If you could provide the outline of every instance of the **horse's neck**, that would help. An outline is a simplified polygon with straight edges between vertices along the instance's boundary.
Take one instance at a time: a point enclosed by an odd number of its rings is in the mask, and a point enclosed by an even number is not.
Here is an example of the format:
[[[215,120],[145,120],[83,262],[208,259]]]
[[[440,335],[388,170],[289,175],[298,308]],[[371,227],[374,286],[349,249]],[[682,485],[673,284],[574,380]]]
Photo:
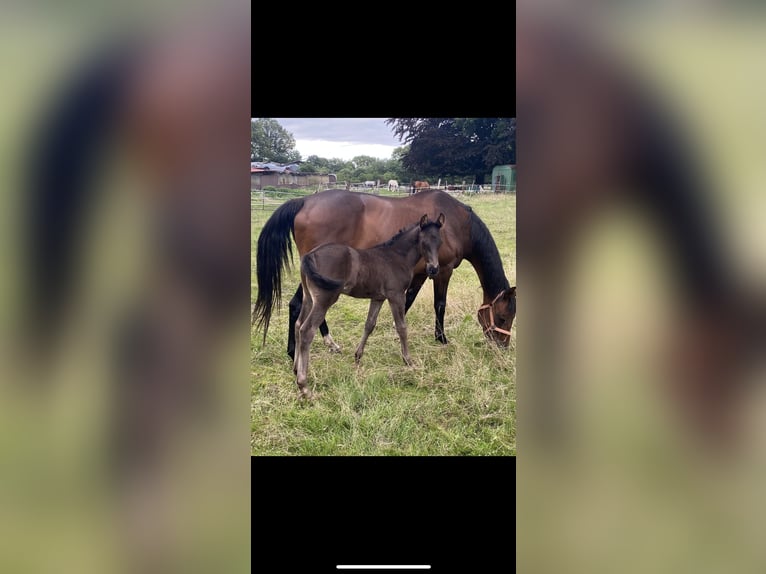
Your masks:
[[[400,240],[401,244],[399,253],[401,254],[407,266],[413,269],[421,257],[420,251],[418,248],[418,236],[417,232],[408,232]]]
[[[416,245],[416,248],[408,251],[406,257],[406,263],[408,268],[413,269],[417,264],[422,257],[422,256],[419,250]]]
[[[493,265],[488,265],[480,259],[472,259],[470,260],[476,272],[483,290],[483,303],[489,303],[502,291],[509,288],[510,284],[504,274],[501,261],[497,266]]]
[[[406,266],[414,267],[420,259],[420,254],[418,248],[418,231],[414,229],[403,234],[390,245],[384,246],[380,248],[391,252],[398,256]]]
[[[474,268],[482,286],[484,303],[489,303],[502,291],[511,287],[506,276],[497,246],[485,226],[477,223],[472,230],[481,233],[482,238],[475,237],[470,251],[470,255],[466,257]]]

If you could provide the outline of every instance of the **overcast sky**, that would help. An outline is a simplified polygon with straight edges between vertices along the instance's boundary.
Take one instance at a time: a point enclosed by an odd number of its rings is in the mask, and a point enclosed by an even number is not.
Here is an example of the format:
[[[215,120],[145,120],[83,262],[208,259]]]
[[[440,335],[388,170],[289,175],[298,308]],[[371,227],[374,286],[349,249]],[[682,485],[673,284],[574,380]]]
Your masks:
[[[389,159],[394,149],[402,145],[393,134],[391,127],[385,124],[385,118],[274,118],[284,128],[294,136],[297,148],[304,160],[313,155],[329,159],[338,158],[349,160],[356,156],[366,155],[382,159]]]

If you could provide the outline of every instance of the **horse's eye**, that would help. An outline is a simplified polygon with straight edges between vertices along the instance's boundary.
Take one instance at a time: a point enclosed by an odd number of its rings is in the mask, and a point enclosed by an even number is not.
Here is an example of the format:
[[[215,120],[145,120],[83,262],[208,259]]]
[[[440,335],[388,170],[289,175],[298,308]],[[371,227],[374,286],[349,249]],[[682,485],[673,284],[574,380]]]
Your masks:
[[[499,317],[497,321],[499,323],[497,324],[501,326],[505,323],[505,319],[501,317]]]

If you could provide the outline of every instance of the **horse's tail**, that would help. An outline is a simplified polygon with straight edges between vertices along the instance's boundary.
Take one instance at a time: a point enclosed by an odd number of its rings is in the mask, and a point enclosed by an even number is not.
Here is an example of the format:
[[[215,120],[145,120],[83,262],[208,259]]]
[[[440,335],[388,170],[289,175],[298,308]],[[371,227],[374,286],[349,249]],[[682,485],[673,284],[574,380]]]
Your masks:
[[[694,298],[706,301],[721,301],[733,296],[731,281],[732,277],[722,245],[723,241],[712,210],[708,204],[712,195],[697,158],[693,156],[688,142],[679,128],[666,117],[666,110],[647,106],[639,110],[644,114],[638,139],[640,152],[633,174],[643,194],[642,198],[658,218],[660,227],[672,239],[676,251],[670,255],[677,259],[683,288]]]
[[[296,198],[285,203],[277,209],[267,221],[259,236],[257,247],[256,270],[258,289],[258,293],[252,317],[252,324],[257,324],[258,329],[263,328],[263,338],[265,342],[271,316],[275,303],[279,309],[281,302],[281,286],[283,270],[288,268],[293,259],[292,247],[290,237],[294,230],[294,222],[296,215],[302,208],[304,204],[304,198]]]
[[[323,276],[316,269],[315,256],[313,253],[302,258],[301,271],[310,278],[310,280],[321,288],[326,290],[333,291],[339,288],[343,285],[343,281],[336,281]]]
[[[25,210],[29,269],[27,274],[28,316],[24,322],[36,351],[47,351],[60,333],[65,305],[73,287],[78,230],[83,227],[95,193],[94,177],[108,147],[106,142],[115,134],[130,67],[134,61],[134,51],[119,45],[82,69],[56,94],[54,106],[42,115],[26,159],[27,178],[25,195],[28,202]]]

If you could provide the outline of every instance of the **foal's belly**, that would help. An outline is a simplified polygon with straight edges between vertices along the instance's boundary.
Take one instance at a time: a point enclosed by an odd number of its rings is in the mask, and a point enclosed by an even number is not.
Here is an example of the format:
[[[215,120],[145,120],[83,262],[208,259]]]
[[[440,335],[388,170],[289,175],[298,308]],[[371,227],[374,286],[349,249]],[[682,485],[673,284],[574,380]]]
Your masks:
[[[343,293],[355,298],[366,299],[378,299],[376,300],[386,299],[385,294],[379,289],[371,289],[366,287],[356,286],[351,287],[344,287]]]
[[[385,263],[368,261],[362,264],[357,260],[352,267],[353,271],[344,286],[343,293],[355,298],[383,300],[404,292],[407,288],[411,280],[411,275],[405,275],[403,269],[387,268],[382,277],[380,271]]]

